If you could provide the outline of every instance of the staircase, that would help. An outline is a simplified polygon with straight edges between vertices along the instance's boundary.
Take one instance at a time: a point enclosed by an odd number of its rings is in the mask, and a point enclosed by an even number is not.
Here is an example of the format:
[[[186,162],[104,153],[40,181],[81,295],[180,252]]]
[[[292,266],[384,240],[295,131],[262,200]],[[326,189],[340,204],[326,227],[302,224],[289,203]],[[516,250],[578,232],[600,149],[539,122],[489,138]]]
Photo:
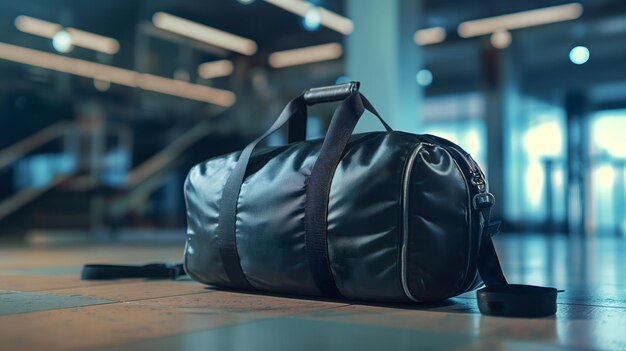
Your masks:
[[[50,143],[60,139],[63,146],[57,152],[72,154],[77,161],[77,166],[69,172],[58,174],[50,179],[47,183],[18,189],[8,196],[0,197],[0,235],[14,234],[21,235],[34,231],[55,231],[93,233],[114,230],[121,227],[130,214],[140,211],[171,177],[172,173],[190,166],[185,154],[191,147],[207,137],[213,131],[208,122],[200,122],[187,129],[173,141],[151,156],[131,168],[130,164],[120,173],[119,165],[107,161],[113,153],[122,150],[132,155],[131,147],[132,143],[118,144],[111,148],[101,144],[98,149],[102,151],[98,160],[93,160],[94,152],[80,148],[68,149],[68,145],[76,145],[78,140],[89,140],[89,136],[76,124],[53,125],[0,152],[0,172],[17,174],[16,169],[21,162],[37,154],[37,150]],[[142,220],[136,221],[141,225],[145,225]]]

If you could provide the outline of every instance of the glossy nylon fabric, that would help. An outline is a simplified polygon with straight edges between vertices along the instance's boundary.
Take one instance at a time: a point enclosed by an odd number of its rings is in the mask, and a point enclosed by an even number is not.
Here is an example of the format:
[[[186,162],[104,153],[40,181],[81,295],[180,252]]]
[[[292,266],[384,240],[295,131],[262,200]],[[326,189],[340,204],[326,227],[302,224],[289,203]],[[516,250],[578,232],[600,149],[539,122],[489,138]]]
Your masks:
[[[441,178],[435,182],[409,178],[409,219],[406,263],[402,262],[403,230],[403,180],[408,157],[420,143],[419,136],[398,132],[379,132],[353,135],[333,176],[328,205],[328,250],[332,274],[340,294],[349,299],[376,301],[410,301],[403,286],[403,264],[406,269],[405,279],[412,296],[426,300],[440,300],[463,292],[466,274],[476,275],[474,267],[468,267],[469,243],[467,189],[459,169],[455,167],[451,155],[441,150],[427,157],[422,151],[409,173]],[[320,295],[311,275],[305,249],[304,213],[306,182],[320,149],[322,140],[257,150],[253,153],[238,200],[236,223],[236,240],[242,269],[248,281],[256,289],[274,292],[307,295]],[[191,169],[185,185],[188,219],[188,233],[185,257],[185,269],[192,278],[206,284],[229,287],[230,283],[221,262],[217,241],[219,203],[224,185],[236,163],[239,152],[207,160]],[[441,204],[450,202],[449,198],[435,199],[440,196],[452,196],[454,206],[441,206],[437,213],[425,211],[434,199]],[[442,267],[451,267],[441,280],[435,276],[442,273]]]
[[[468,284],[466,277],[473,281],[476,267],[469,267],[472,239],[477,240],[478,233],[472,238],[470,227],[472,213],[469,209],[469,190],[456,162],[439,146],[426,144],[421,148],[415,160],[415,169],[410,171],[409,217],[408,256],[407,254],[408,272],[407,282],[414,297],[421,301],[431,301],[454,296],[464,292]],[[432,259],[435,252],[439,259]]]

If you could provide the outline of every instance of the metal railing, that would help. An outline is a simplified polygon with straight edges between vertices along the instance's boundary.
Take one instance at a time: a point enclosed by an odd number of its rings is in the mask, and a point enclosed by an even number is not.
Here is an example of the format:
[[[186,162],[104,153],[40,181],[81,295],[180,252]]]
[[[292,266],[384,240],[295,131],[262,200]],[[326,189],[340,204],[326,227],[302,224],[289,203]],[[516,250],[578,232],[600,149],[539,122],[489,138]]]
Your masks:
[[[22,140],[0,151],[0,170],[10,165],[26,156],[37,149],[57,139],[67,138],[71,133],[75,131],[75,124],[68,122],[58,122],[45,128]],[[74,174],[64,174],[66,175],[57,176],[49,183],[41,187],[31,188],[25,189],[15,194],[0,202],[0,220],[2,220],[10,215],[59,185],[64,183],[71,178]]]
[[[92,225],[97,226],[102,225],[104,220],[121,218],[137,205],[163,186],[168,179],[168,172],[181,164],[181,155],[190,147],[210,134],[213,130],[209,122],[200,122],[188,129],[174,141],[148,159],[129,171],[126,182],[120,187],[121,193],[105,201],[97,202],[105,206],[94,211],[101,213]],[[91,146],[101,151],[99,156],[88,150],[88,164],[81,166],[74,172],[57,176],[49,183],[41,187],[24,189],[0,202],[0,221],[9,216],[53,189],[62,186],[72,190],[85,191],[93,189],[99,185],[101,166],[92,166],[102,161],[103,146]],[[78,141],[82,132],[79,124],[75,122],[59,122],[43,129],[5,149],[0,151],[0,169],[11,165],[45,145],[58,139],[66,138],[63,152],[69,152],[74,154],[78,160],[82,159],[80,153],[85,151],[80,149]],[[132,134],[127,127],[109,124],[105,133],[112,133],[118,137],[118,147],[132,148]],[[98,143],[98,139],[102,140],[102,135],[94,136],[91,142]],[[78,174],[83,167],[86,172]]]
[[[136,167],[129,173],[127,185],[128,190],[125,195],[112,202],[109,207],[109,218],[118,218],[122,216],[132,209],[135,205],[144,200],[155,191],[161,188],[168,178],[166,172],[174,168],[180,164],[180,156],[190,147],[202,139],[210,134],[213,130],[208,122],[200,122],[189,129],[175,140],[153,156]]]
[[[73,124],[68,122],[60,122],[49,126],[18,142],[0,151],[0,169],[1,169],[11,164],[38,148],[60,137],[65,137],[70,130]]]

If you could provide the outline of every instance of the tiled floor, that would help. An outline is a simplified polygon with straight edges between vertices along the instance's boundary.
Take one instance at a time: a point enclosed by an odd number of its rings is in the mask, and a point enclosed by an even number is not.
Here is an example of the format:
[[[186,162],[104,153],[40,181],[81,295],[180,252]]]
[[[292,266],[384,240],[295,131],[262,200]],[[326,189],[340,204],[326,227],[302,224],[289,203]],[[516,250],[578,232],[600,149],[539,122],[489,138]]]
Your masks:
[[[443,350],[626,349],[626,240],[613,238],[568,240],[564,238],[527,235],[497,236],[496,244],[510,281],[554,286],[566,290],[560,297],[557,316],[529,320],[481,316],[477,309],[473,292],[435,305],[381,305],[230,292],[208,288],[191,281],[154,281],[134,280],[87,282],[78,279],[81,264],[89,262],[142,263],[158,261],[176,261],[180,259],[181,247],[174,245],[111,245],[32,248],[0,246],[0,351],[20,350],[206,350]]]

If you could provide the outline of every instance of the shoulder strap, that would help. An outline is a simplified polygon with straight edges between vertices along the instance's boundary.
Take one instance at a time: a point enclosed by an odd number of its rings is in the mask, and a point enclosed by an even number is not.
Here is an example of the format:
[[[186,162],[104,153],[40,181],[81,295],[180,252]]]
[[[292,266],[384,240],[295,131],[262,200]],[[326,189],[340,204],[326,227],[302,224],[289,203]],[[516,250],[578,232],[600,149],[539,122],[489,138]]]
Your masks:
[[[298,97],[290,102],[284,109],[269,129],[261,136],[246,146],[240,155],[236,165],[225,184],[219,206],[218,229],[218,241],[219,251],[226,274],[233,287],[251,290],[253,288],[247,280],[240,264],[240,260],[237,249],[236,238],[235,232],[237,204],[242,184],[244,180],[247,167],[253,151],[258,144],[267,137],[279,129],[295,115],[306,115],[305,105],[302,97]]]
[[[484,225],[479,252],[479,258],[477,263],[479,273],[486,287],[477,291],[477,299],[480,312],[487,315],[514,317],[539,317],[552,315],[556,313],[556,298],[558,292],[556,288],[527,285],[509,284],[504,275],[491,237],[497,230],[498,224],[490,222],[490,213],[493,203],[488,204],[490,205],[479,209],[484,221]]]
[[[182,263],[169,264],[161,263],[154,263],[140,266],[126,265],[89,264],[84,265],[81,274],[81,280],[107,280],[112,279],[135,278],[162,279],[173,279],[186,275]]]
[[[340,296],[333,277],[329,258],[327,240],[327,222],[328,202],[333,175],[342,157],[347,144],[358,121],[366,109],[376,116],[387,130],[392,130],[365,97],[356,92],[346,98],[335,111],[317,159],[314,165],[307,183],[306,192],[305,215],[305,250],[313,278],[319,290],[327,296]]]

